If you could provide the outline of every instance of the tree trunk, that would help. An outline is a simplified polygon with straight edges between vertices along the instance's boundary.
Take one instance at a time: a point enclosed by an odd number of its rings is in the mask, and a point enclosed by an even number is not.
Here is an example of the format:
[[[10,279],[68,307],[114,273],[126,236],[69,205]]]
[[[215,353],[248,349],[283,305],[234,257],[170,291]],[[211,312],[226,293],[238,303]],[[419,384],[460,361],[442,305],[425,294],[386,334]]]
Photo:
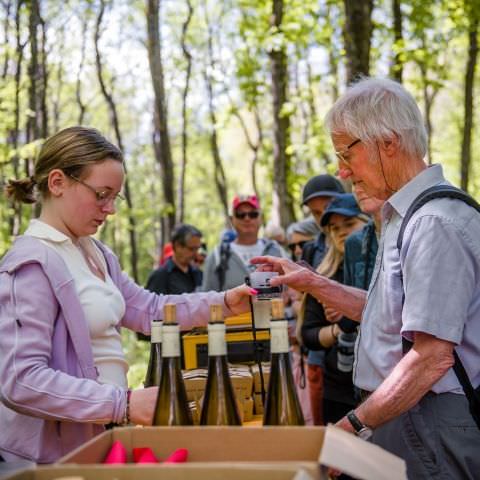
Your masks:
[[[272,206],[272,222],[277,223],[285,228],[295,220],[292,198],[288,188],[291,166],[291,156],[288,150],[290,143],[290,123],[289,116],[282,114],[282,109],[287,99],[287,81],[288,75],[286,54],[284,46],[277,49],[272,49],[269,53],[271,62],[273,107],[274,137],[273,154],[274,152]],[[281,31],[284,4],[283,0],[273,0],[273,7],[271,24],[276,30]]]
[[[52,101],[53,105],[53,131],[56,132],[61,128],[60,123],[61,97],[64,83],[63,80],[64,67],[63,60],[65,56],[65,27],[62,27],[60,31],[60,36],[59,57],[57,70],[56,77],[56,90],[55,95]]]
[[[214,105],[214,97],[213,86],[211,78],[207,72],[205,67],[204,76],[207,92],[209,113],[211,125],[210,144],[212,155],[214,162],[214,179],[219,198],[224,211],[225,221],[227,224],[229,215],[228,208],[228,191],[226,177],[218,145],[218,142],[216,113]],[[207,12],[207,8],[205,5],[205,16],[208,32],[208,36],[207,43],[209,67],[214,71],[213,38],[213,34]]]
[[[469,32],[469,46],[465,77],[464,110],[464,123],[463,136],[461,150],[461,188],[468,192],[471,157],[471,135],[473,128],[474,108],[473,106],[475,73],[478,55],[478,36],[479,16],[478,12],[472,12],[474,17],[471,21]]]
[[[155,126],[154,141],[154,149],[157,161],[161,168],[163,194],[165,203],[167,208],[166,219],[163,223],[166,230],[162,233],[163,238],[169,239],[175,223],[174,173],[168,126],[168,120],[166,99],[163,76],[162,55],[159,15],[161,0],[147,0],[147,9],[146,13],[148,41],[148,55],[155,101],[155,105],[154,122]]]
[[[338,73],[339,57],[340,55],[338,46],[336,46],[336,42],[330,42],[328,50],[329,75],[332,77],[331,84],[332,102],[335,103],[339,96],[339,78]],[[334,26],[338,20],[333,9],[331,5],[330,6],[327,1],[327,6],[326,15],[329,22]],[[329,158],[328,154],[325,157]]]
[[[186,38],[189,26],[193,13],[193,9],[190,0],[185,0],[188,8],[188,14],[186,19],[182,26],[181,46],[187,65],[185,76],[185,84],[182,96],[182,156],[178,187],[178,197],[177,220],[178,223],[184,223],[185,199],[185,180],[187,163],[188,139],[187,131],[188,127],[187,108],[187,98],[189,90],[192,65],[192,56],[186,44]]]
[[[402,23],[401,0],[392,0],[393,25],[394,31],[394,39],[396,47],[399,48],[402,43],[403,38]],[[403,62],[401,59],[401,52],[397,50],[397,51],[394,55],[393,62],[390,71],[390,76],[396,80],[400,83],[402,83],[403,71]]]
[[[81,55],[79,65],[76,82],[75,92],[75,96],[78,107],[79,107],[78,124],[82,126],[84,119],[86,110],[86,106],[82,99],[81,82],[81,74],[82,76],[85,60],[86,45],[87,37],[87,33],[88,23],[86,19],[84,19],[82,25]]]
[[[345,14],[344,38],[346,54],[347,84],[349,84],[360,76],[369,74],[369,66],[370,50],[372,30],[372,23],[371,16],[373,8],[373,0],[344,0]]]
[[[4,44],[5,52],[4,63],[2,73],[2,79],[5,79],[7,75],[10,57],[9,50],[10,45],[9,44],[9,32],[10,20],[11,0],[8,0],[4,6],[5,11],[4,34]]]
[[[39,4],[37,0],[26,0],[30,10],[29,15],[29,31],[30,53],[30,61],[28,67],[29,86],[28,93],[30,111],[28,116],[26,138],[27,143],[39,138],[41,129],[40,124],[40,113],[41,109],[38,94],[38,84],[41,76],[38,59],[38,29],[40,22]],[[30,170],[27,163],[25,175],[30,176]]]
[[[252,186],[254,193],[259,198],[259,194],[256,177],[256,165],[258,161],[259,151],[263,142],[263,132],[260,117],[257,108],[253,106],[253,113],[257,130],[257,137],[256,141],[253,140],[248,130],[245,120],[233,103],[232,99],[230,99],[231,107],[233,115],[238,119],[246,140],[248,146],[252,152],[253,156],[252,157],[250,173]]]
[[[17,0],[15,16],[16,53],[16,63],[14,79],[15,84],[14,107],[14,124],[8,135],[8,142],[11,146],[13,150],[12,162],[15,179],[20,177],[20,159],[18,153],[18,142],[20,131],[20,99],[22,68],[24,53],[26,42],[22,42],[21,35],[21,8],[23,4],[23,0]],[[22,215],[22,203],[17,203],[14,207],[14,214],[10,221],[10,231],[13,236],[17,236],[20,232]]]
[[[119,121],[115,102],[112,95],[108,91],[103,76],[103,71],[102,60],[99,47],[100,30],[105,9],[105,1],[101,0],[101,4],[96,23],[94,38],[96,57],[96,61],[97,75],[101,90],[109,109],[111,122],[114,129],[118,146],[122,152],[125,152],[119,125]],[[138,284],[138,256],[136,240],[136,222],[133,213],[133,204],[129,185],[128,176],[126,176],[125,183],[125,195],[128,207],[128,215],[130,247],[131,249],[130,262],[132,277]],[[125,171],[127,171],[126,162],[124,162]]]

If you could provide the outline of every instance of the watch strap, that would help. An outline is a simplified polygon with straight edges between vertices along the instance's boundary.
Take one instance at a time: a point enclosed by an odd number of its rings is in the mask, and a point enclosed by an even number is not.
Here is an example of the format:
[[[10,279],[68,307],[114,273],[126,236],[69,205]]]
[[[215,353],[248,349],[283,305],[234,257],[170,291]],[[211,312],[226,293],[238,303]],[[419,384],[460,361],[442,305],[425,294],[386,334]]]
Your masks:
[[[354,429],[357,433],[366,428],[366,425],[365,425],[360,421],[356,415],[354,410],[352,410],[346,414],[347,418]]]

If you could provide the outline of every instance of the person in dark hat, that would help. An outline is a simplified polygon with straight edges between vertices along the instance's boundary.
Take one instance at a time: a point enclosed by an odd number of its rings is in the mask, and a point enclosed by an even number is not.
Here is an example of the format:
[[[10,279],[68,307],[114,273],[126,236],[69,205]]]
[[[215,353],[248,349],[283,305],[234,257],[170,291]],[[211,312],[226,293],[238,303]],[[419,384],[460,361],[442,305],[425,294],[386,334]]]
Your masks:
[[[308,208],[318,226],[320,231],[314,240],[307,242],[303,245],[301,258],[314,268],[318,267],[324,256],[326,248],[326,237],[320,225],[321,218],[325,210],[334,197],[345,192],[341,183],[334,176],[327,174],[322,174],[312,177],[305,185],[302,194],[302,205]],[[323,425],[323,377],[324,359],[325,355],[323,351],[309,351],[307,358],[307,379],[309,388],[313,420],[315,425]]]
[[[344,189],[341,183],[334,177],[328,174],[323,174],[312,177],[305,185],[302,194],[302,205],[307,207],[320,228],[320,220],[325,210],[333,198],[340,194],[344,193]],[[315,268],[319,265],[325,252],[325,234],[321,231],[315,240],[304,245],[302,259]]]
[[[326,308],[313,296],[306,294],[304,297],[297,332],[300,341],[312,352],[319,351],[324,352],[324,384],[322,405],[325,424],[336,422],[358,403],[354,391],[351,369],[345,372],[344,361],[353,359],[353,355],[346,357],[344,349],[342,358],[338,355],[339,349],[339,336],[343,334],[341,327],[338,323],[330,323],[333,316],[342,317],[338,313]],[[327,249],[322,261],[316,270],[321,274],[338,282],[343,283],[343,264],[346,240],[349,235],[363,228],[368,220],[368,216],[363,214],[352,194],[338,194],[331,202],[323,214],[320,223],[326,234],[328,241]],[[353,344],[355,337],[353,333],[349,345]]]

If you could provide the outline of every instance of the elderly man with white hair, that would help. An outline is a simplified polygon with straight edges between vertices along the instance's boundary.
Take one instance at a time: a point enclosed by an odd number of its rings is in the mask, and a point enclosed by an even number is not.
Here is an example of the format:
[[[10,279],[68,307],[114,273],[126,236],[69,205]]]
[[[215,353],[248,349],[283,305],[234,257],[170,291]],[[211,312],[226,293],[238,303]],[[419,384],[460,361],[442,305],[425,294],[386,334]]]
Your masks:
[[[437,198],[424,204],[411,217],[404,232],[401,248],[397,246],[401,226],[409,208],[420,194],[437,185],[448,185],[440,165],[427,166],[424,160],[427,139],[422,116],[414,99],[399,83],[386,79],[366,78],[351,86],[333,106],[326,119],[339,162],[341,177],[350,179],[374,197],[386,200],[382,213],[382,231],[377,258],[368,294],[352,287],[341,286],[291,262],[267,257],[253,259],[252,263],[267,263],[282,274],[270,284],[284,283],[313,295],[322,302],[361,323],[353,375],[355,385],[362,390],[364,402],[337,423],[339,427],[358,434],[406,459],[409,479],[477,479],[480,471],[480,430],[472,416],[480,414],[477,406],[471,409],[454,369],[454,354],[458,355],[474,388],[478,388],[480,379],[480,214],[461,199]]]

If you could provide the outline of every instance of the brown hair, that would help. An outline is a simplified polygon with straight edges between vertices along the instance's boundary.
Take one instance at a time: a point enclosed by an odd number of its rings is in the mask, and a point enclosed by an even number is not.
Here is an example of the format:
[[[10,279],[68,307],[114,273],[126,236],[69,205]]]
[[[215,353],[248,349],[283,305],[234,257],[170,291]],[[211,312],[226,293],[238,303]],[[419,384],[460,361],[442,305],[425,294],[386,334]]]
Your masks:
[[[55,169],[60,169],[67,175],[73,175],[79,177],[87,167],[111,159],[123,162],[122,152],[116,146],[111,143],[96,129],[80,126],[74,126],[62,130],[48,138],[42,146],[35,164],[34,174],[28,178],[18,180],[10,178],[5,189],[6,196],[15,202],[36,203],[35,186],[42,197],[48,197],[48,177],[50,172]]]

